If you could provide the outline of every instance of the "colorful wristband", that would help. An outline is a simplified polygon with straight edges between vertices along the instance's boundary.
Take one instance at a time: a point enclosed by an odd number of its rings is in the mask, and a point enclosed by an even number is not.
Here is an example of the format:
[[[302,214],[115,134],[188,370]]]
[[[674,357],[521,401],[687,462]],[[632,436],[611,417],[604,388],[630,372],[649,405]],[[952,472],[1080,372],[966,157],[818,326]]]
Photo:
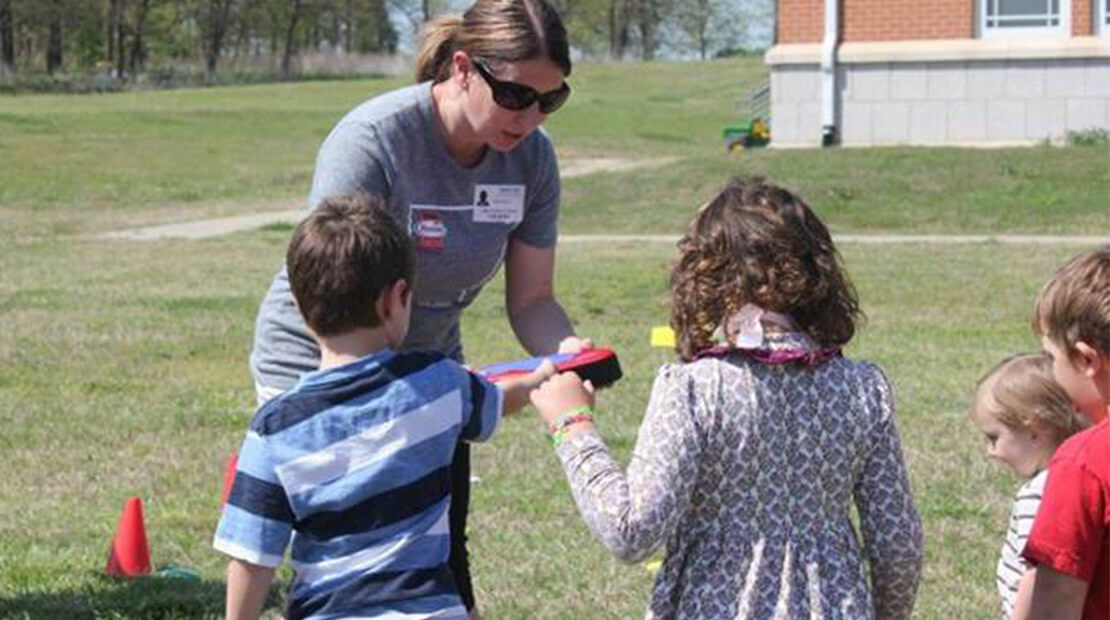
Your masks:
[[[563,428],[569,425],[584,420],[574,420],[573,418],[584,416],[588,418],[592,421],[592,416],[595,413],[593,407],[589,405],[581,405],[567,410],[555,419],[549,426],[549,433],[554,434]]]
[[[593,408],[587,405],[572,408],[557,418],[549,427],[551,440],[554,447],[558,448],[567,438],[569,434],[570,427],[577,423],[593,423]]]
[[[569,426],[561,429],[550,436],[553,446],[557,448],[565,441],[569,438],[570,433]],[[583,415],[580,420],[575,420],[579,422],[593,422],[592,418]]]

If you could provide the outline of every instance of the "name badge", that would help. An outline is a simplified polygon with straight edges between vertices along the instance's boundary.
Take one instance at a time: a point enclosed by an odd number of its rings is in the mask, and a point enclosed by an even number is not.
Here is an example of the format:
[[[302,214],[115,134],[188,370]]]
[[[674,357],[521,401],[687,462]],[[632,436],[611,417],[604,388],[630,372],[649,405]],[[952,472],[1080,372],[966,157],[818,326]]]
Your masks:
[[[411,233],[415,237],[417,250],[424,252],[435,252],[440,253],[444,251],[447,231],[437,212],[432,210],[424,210],[412,209]]]
[[[514,224],[522,221],[524,210],[525,185],[476,185],[475,189],[473,210],[475,222],[488,223]]]

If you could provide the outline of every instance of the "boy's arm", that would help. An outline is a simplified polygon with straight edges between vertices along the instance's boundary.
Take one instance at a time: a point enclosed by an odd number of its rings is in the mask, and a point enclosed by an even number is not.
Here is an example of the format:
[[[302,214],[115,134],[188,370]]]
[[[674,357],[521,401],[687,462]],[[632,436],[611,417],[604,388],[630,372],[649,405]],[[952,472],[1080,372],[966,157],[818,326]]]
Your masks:
[[[1037,566],[1029,566],[1026,569],[1019,582],[1015,596],[1012,610],[1010,620],[1027,620],[1029,616],[1033,587],[1036,579],[1037,570]]]
[[[1088,583],[1045,566],[1039,566],[1029,570],[1022,581],[1011,620],[1077,620],[1081,618],[1088,588]],[[1026,589],[1031,590],[1031,600],[1025,602],[1022,595]],[[1026,579],[1032,574],[1030,587],[1026,588]]]
[[[228,564],[227,575],[226,614],[227,620],[258,620],[268,594],[274,573],[274,569],[248,563],[233,558]]]

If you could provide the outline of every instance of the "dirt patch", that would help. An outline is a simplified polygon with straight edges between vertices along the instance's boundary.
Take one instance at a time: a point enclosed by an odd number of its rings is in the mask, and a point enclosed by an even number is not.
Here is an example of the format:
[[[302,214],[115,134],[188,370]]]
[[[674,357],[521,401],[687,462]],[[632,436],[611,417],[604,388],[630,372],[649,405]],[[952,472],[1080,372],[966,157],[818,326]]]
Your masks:
[[[560,175],[564,178],[569,178],[601,172],[623,172],[635,169],[661,167],[675,162],[678,158],[663,158],[636,160],[613,158],[583,158],[568,160],[560,165]]]
[[[167,238],[190,239],[203,239],[261,227],[269,224],[298,222],[306,213],[303,209],[271,211],[246,215],[167,224],[115,231],[102,234],[100,238],[137,241],[150,241]],[[676,158],[640,159],[636,160],[613,158],[578,158],[564,161],[560,167],[560,176],[566,179],[601,172],[623,172],[636,169],[662,166],[675,162]],[[290,201],[282,201],[282,206],[288,205]]]

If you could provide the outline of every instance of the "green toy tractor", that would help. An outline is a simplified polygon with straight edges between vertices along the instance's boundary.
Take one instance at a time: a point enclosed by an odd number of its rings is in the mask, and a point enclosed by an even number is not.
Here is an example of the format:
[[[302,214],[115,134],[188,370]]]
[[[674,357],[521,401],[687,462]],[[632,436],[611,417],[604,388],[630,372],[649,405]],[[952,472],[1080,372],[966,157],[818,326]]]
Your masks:
[[[750,92],[747,99],[748,119],[747,123],[728,125],[721,131],[726,151],[732,153],[738,152],[749,148],[766,146],[770,141],[770,93],[769,82],[765,82]]]

